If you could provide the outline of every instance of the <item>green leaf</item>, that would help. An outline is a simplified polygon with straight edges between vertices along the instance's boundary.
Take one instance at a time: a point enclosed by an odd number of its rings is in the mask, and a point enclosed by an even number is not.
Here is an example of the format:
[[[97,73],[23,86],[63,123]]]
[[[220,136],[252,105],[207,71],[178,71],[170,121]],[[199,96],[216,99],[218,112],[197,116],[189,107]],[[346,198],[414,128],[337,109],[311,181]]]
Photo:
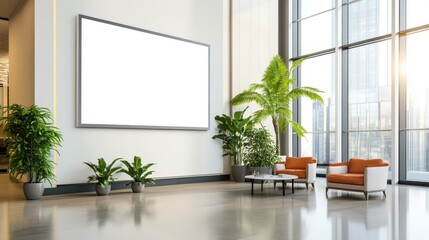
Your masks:
[[[218,133],[211,138],[218,139],[222,140],[222,148],[224,151],[224,156],[228,155],[232,156],[235,165],[241,165],[242,163],[241,158],[236,156],[243,154],[243,148],[247,143],[248,134],[253,127],[255,123],[255,121],[252,116],[244,117],[246,111],[248,107],[247,107],[242,111],[236,111],[232,117],[224,114],[215,116],[215,118],[218,122]]]
[[[293,122],[293,114],[291,108],[293,101],[301,97],[305,97],[315,101],[323,102],[323,98],[319,95],[324,92],[314,87],[294,87],[295,81],[293,77],[293,71],[306,59],[300,59],[293,62],[290,68],[287,67],[284,61],[279,55],[275,55],[270,62],[265,71],[260,83],[251,84],[248,89],[238,94],[232,98],[231,103],[233,105],[239,105],[251,102],[254,102],[261,108],[253,113],[254,121],[259,122],[271,116],[274,129],[276,136],[276,144],[278,147],[279,132],[283,132],[287,127],[289,123],[295,130],[299,136],[303,136],[305,132],[305,129],[297,123]],[[217,136],[216,138],[221,138]]]
[[[122,159],[123,158],[120,158],[114,159],[108,166],[104,158],[99,158],[98,160],[98,164],[93,163],[89,162],[83,162],[92,169],[94,173],[94,175],[89,176],[88,179],[89,182],[93,182],[97,181],[98,183],[104,187],[105,187],[115,180],[113,176],[121,170],[121,167],[113,165],[118,161]]]
[[[56,147],[60,146],[63,139],[61,133],[58,128],[53,125],[53,117],[49,109],[33,105],[28,107],[18,104],[14,104],[10,106],[2,108],[3,113],[0,119],[4,136],[6,137],[5,144],[7,148],[7,155],[9,159],[9,173],[11,177],[18,181],[26,174],[28,182],[41,182],[47,180],[52,186],[52,181],[55,180],[54,167],[54,162],[50,160],[52,151],[58,152]]]
[[[148,176],[152,174],[154,171],[148,171],[148,169],[152,166],[156,164],[154,163],[149,163],[145,165],[144,166],[141,159],[142,158],[138,156],[134,156],[133,162],[131,163],[125,160],[120,161],[124,164],[126,168],[120,168],[119,172],[125,173],[131,177],[135,182],[149,183],[155,183],[154,179],[148,178]]]
[[[247,166],[252,167],[267,167],[267,166],[271,167],[278,159],[279,154],[276,146],[273,140],[271,135],[267,129],[263,127],[253,129],[250,135],[249,140],[249,144],[245,147],[246,151],[244,161]]]

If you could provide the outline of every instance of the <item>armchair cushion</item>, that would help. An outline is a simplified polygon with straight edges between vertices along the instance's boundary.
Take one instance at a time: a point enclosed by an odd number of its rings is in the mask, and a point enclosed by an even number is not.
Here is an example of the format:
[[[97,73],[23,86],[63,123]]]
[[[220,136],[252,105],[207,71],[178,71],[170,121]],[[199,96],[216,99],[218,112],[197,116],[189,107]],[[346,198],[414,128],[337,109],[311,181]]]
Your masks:
[[[328,180],[328,182],[335,183],[347,184],[358,185],[364,185],[364,174],[352,173],[347,173],[345,174],[332,174],[327,176]]]
[[[286,174],[295,175],[299,177],[297,178],[305,179],[306,177],[306,170],[302,169],[284,169],[282,170],[277,170],[275,174]]]
[[[314,157],[287,157],[285,163],[286,169],[301,169],[305,170],[307,166],[307,164],[317,162],[312,158]]]
[[[371,159],[367,160],[361,159],[352,158],[349,160],[348,167],[348,173],[354,173],[363,174],[365,170],[366,167],[370,165],[374,165],[383,164],[383,160],[381,159]]]

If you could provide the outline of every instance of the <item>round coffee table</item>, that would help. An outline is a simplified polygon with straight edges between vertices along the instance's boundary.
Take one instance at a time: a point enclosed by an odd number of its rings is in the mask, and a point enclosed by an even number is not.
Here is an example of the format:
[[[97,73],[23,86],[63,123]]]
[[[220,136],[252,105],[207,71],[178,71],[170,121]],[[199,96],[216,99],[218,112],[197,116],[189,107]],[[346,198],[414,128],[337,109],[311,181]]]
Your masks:
[[[281,181],[282,183],[283,196],[285,196],[285,189],[286,181],[291,181],[292,183],[292,194],[294,194],[294,179],[295,179],[299,178],[295,175],[283,174],[279,174],[281,175],[247,175],[246,174],[245,179],[249,179],[251,182],[251,195],[253,195],[254,184],[255,180],[260,180],[261,182],[261,192],[263,192],[263,187],[264,181]]]

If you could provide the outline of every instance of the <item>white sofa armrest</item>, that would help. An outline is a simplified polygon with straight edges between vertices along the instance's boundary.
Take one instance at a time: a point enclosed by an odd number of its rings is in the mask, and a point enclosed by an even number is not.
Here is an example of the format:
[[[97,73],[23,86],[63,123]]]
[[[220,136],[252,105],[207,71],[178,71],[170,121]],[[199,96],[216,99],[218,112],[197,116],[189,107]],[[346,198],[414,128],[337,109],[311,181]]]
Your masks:
[[[317,163],[310,163],[308,164],[307,165],[307,170],[306,168],[307,174],[307,182],[315,182],[316,178]]]
[[[388,167],[389,166],[382,166],[380,167],[368,167],[365,169],[364,178],[364,183],[365,189],[366,191],[370,191],[383,190],[387,188]]]
[[[274,173],[275,175],[277,171],[280,170],[284,170],[285,168],[285,163],[281,162],[282,163],[275,163],[273,167]]]

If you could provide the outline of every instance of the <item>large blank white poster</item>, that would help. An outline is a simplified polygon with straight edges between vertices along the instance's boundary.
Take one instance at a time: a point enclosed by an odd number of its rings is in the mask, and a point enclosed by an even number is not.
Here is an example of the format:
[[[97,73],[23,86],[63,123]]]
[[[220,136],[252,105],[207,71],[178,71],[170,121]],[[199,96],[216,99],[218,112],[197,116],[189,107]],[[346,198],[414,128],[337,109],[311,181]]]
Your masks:
[[[79,15],[79,31],[78,113],[78,127],[148,128],[161,128],[207,130],[209,126],[209,49],[208,45],[169,36],[93,18]]]

